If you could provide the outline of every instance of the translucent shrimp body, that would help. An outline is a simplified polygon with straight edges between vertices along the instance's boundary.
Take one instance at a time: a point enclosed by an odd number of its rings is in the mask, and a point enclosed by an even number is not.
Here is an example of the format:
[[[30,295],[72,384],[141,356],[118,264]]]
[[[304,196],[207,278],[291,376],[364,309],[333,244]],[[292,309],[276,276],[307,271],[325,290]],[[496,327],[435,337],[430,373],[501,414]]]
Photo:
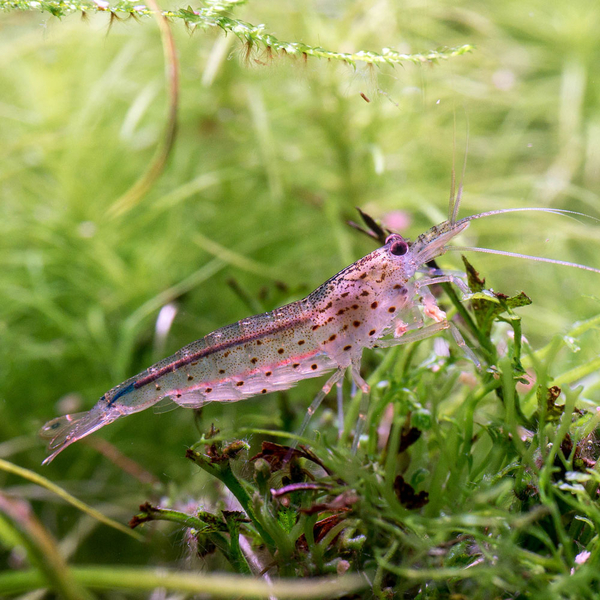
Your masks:
[[[48,422],[42,429],[41,435],[50,440],[48,462],[69,445],[123,416],[147,409],[167,396],[181,406],[195,408],[212,401],[234,401],[289,388],[302,379],[320,376],[335,369],[312,406],[312,411],[349,367],[355,383],[366,392],[369,388],[360,375],[360,362],[363,349],[376,346],[381,347],[420,339],[451,326],[427,289],[433,282],[450,281],[449,277],[415,280],[414,275],[421,266],[444,252],[446,243],[468,226],[468,222],[445,222],[424,233],[411,246],[399,235],[391,234],[384,245],[341,271],[304,299],[263,314],[250,317],[212,332],[108,391],[89,412],[67,415]],[[431,318],[433,323],[425,327],[424,318]],[[419,311],[419,300],[424,310]]]

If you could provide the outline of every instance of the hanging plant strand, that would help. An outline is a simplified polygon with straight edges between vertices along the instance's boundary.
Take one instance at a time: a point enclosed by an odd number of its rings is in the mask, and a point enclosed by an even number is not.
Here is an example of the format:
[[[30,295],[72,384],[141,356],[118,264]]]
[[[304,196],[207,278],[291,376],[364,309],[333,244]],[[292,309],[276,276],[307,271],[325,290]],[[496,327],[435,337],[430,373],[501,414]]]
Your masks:
[[[189,29],[217,27],[238,37],[250,49],[263,49],[273,54],[288,55],[305,58],[314,57],[341,61],[354,65],[359,62],[375,65],[397,65],[405,62],[418,63],[429,63],[456,57],[472,51],[474,47],[468,44],[452,48],[441,48],[423,53],[401,53],[389,48],[383,48],[380,53],[362,50],[352,53],[333,51],[299,42],[280,41],[273,35],[266,32],[264,24],[254,25],[231,17],[226,14],[239,5],[245,4],[245,0],[220,0],[213,2],[205,2],[203,7],[195,9],[191,7],[162,11],[162,15],[170,20],[183,22]],[[144,4],[129,2],[121,2],[110,4],[104,0],[96,0],[91,2],[55,0],[0,0],[0,10],[32,10],[49,13],[60,18],[76,13],[85,14],[103,12],[110,13],[113,18],[126,17],[153,17],[153,11]]]

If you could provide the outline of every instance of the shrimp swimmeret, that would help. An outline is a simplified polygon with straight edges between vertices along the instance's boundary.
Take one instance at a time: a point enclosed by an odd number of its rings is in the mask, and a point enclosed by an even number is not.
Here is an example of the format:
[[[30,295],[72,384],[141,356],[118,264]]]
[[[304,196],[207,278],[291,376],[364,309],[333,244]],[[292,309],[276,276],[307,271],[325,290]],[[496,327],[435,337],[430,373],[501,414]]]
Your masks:
[[[464,230],[475,219],[510,212],[534,210],[563,214],[580,214],[557,209],[521,208],[491,211],[456,220],[457,204],[451,204],[450,218],[421,235],[412,244],[398,234],[390,234],[384,245],[342,270],[305,298],[267,313],[250,317],[212,332],[105,393],[90,411],[63,416],[50,421],[42,429],[41,435],[49,440],[49,455],[43,463],[48,463],[69,445],[121,417],[147,409],[168,396],[182,407],[197,408],[210,401],[234,401],[289,388],[299,381],[334,371],[310,407],[303,428],[324,397],[349,369],[354,383],[367,394],[370,388],[359,373],[363,348],[385,347],[417,341],[447,329],[469,357],[477,364],[477,360],[455,327],[437,305],[428,287],[441,282],[457,283],[466,292],[466,287],[459,278],[428,268],[426,264],[453,247],[446,246],[449,241]],[[479,248],[459,248],[463,250],[490,252],[576,267],[600,273],[599,269],[555,260]]]

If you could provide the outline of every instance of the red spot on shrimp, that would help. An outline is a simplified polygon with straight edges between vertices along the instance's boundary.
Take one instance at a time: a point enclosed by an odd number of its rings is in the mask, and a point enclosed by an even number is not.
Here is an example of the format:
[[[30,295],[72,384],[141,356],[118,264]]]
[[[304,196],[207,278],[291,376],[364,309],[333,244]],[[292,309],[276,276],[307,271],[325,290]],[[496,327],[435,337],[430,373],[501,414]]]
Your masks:
[[[312,364],[311,367],[312,370],[316,370],[318,367],[318,365],[316,364]]]
[[[349,292],[345,292],[341,294],[341,297],[344,298],[348,296],[349,294]]]
[[[357,320],[358,321],[354,321],[353,324],[354,327],[357,328],[361,325],[361,322]]]
[[[284,348],[280,348],[279,350],[278,348],[278,353],[281,354],[285,353],[284,352]]]
[[[265,374],[266,377],[270,377],[272,374],[272,372],[271,371],[267,371]]]
[[[338,315],[343,315],[346,309],[339,309],[337,312]]]
[[[351,345],[348,345],[344,347],[343,350],[345,351],[349,351],[351,349]]]
[[[365,272],[361,274],[359,278],[362,280],[363,280],[367,277],[367,273]]]
[[[377,303],[376,301],[372,303],[371,306],[372,309],[376,309],[378,306],[378,301]]]
[[[329,341],[333,341],[335,340],[337,336],[336,334],[332,334],[329,339]]]
[[[376,331],[377,330],[373,329],[369,332],[369,336],[373,336],[376,332]]]
[[[259,360],[255,357],[254,356],[251,360],[252,365],[253,364],[256,364],[258,361]]]
[[[300,346],[305,344],[305,340],[299,340],[298,343],[299,347]]]
[[[236,383],[236,386],[240,387],[244,385],[244,382],[242,381],[240,381]]]
[[[317,325],[314,325],[312,328],[313,331],[315,331],[321,326]]]
[[[262,345],[262,344],[261,340],[256,340],[256,345]]]
[[[352,309],[357,310],[359,307],[359,305],[357,304],[353,304],[352,307]]]
[[[402,286],[399,284],[397,284],[393,286],[393,289],[396,290],[401,289]]]
[[[360,295],[364,297],[365,297],[369,295],[369,292],[367,290],[363,290]]]
[[[393,313],[396,311],[396,307],[392,306],[390,308],[389,306],[388,312]]]
[[[192,366],[196,366],[198,364],[197,360],[196,362],[192,362],[191,365]]]
[[[190,374],[188,374],[187,379],[189,381],[191,381],[195,378]]]
[[[219,369],[219,374],[224,374],[225,372],[225,370],[223,369]]]
[[[295,363],[291,366],[295,369],[299,367],[300,365],[300,363]]]
[[[223,356],[226,358],[232,353],[230,351],[226,351]]]
[[[261,392],[262,394],[266,394],[267,393],[267,389],[262,389]]]
[[[205,391],[206,395],[207,394],[212,392],[212,388],[206,388]]]

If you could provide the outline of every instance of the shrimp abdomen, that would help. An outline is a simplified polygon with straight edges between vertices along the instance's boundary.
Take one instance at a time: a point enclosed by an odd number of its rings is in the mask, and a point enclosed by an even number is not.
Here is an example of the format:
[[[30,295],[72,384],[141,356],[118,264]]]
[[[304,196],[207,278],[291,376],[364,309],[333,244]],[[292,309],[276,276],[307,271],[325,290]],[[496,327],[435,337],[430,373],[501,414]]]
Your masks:
[[[234,401],[274,391],[287,389],[302,379],[319,376],[338,366],[315,340],[311,310],[307,310],[308,303],[304,300],[283,307],[274,311],[249,318],[220,329],[191,344],[107,392],[89,412],[62,416],[47,423],[41,431],[41,436],[51,440],[49,444],[50,455],[45,462],[49,462],[67,446],[120,417],[146,409],[166,397],[185,407],[198,407],[209,401]]]
[[[202,339],[183,348],[176,354],[153,366],[133,379],[134,396],[138,397],[137,402],[157,402],[161,397],[168,396],[183,406],[197,407],[208,401],[233,401],[288,388],[301,379],[318,376],[336,366],[324,353],[314,337],[312,315],[307,309],[307,301],[300,301],[270,312],[248,318],[210,333]],[[130,406],[132,400],[123,394],[118,400]]]

